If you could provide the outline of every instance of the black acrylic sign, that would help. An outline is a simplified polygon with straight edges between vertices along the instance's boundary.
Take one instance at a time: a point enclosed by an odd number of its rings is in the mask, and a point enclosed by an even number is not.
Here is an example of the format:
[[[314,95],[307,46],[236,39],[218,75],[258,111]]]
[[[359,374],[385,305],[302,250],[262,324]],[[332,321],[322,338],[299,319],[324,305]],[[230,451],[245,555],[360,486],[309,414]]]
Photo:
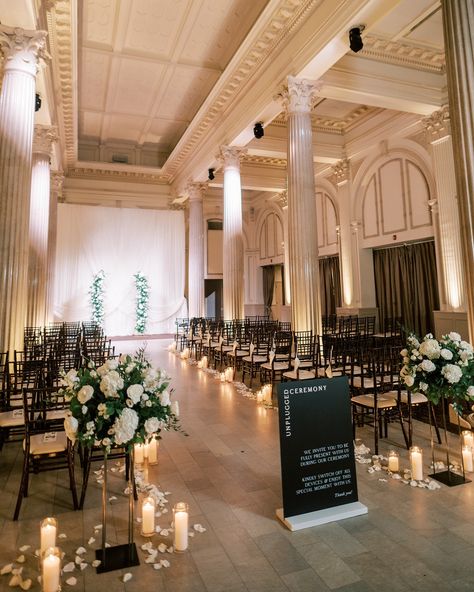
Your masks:
[[[280,436],[283,500],[283,513],[285,518],[358,501],[353,441],[349,390],[347,377],[336,377],[329,379],[318,379],[310,381],[285,382],[278,385]]]

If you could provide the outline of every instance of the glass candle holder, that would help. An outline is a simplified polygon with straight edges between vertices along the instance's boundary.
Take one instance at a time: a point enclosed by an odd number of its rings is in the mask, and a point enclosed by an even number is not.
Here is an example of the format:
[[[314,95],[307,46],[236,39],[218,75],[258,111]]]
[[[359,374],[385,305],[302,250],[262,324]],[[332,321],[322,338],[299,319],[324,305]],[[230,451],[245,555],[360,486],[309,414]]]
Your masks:
[[[188,547],[188,505],[184,502],[179,502],[173,507],[174,523],[174,548],[176,552],[184,552]]]
[[[462,448],[462,456],[464,471],[467,472],[473,472],[474,470],[473,453],[472,447],[465,444]]]
[[[155,532],[155,500],[151,497],[146,497],[142,503],[142,513],[141,534],[146,537],[154,536]]]
[[[416,446],[410,447],[410,454],[411,474],[413,480],[423,480],[423,464],[422,449]]]
[[[42,592],[59,592],[61,588],[60,583],[61,555],[60,551],[58,547],[50,547],[45,550],[42,556]]]
[[[136,443],[138,444],[134,444],[134,461],[136,465],[142,465],[144,461],[145,456],[144,445],[142,444]]]
[[[154,465],[158,464],[158,449],[159,443],[155,436],[153,436],[149,439],[148,444],[148,464],[150,465]]]
[[[394,473],[398,472],[399,470],[399,454],[397,451],[391,450],[389,451],[388,460],[388,470]]]
[[[469,430],[463,430],[461,433],[463,446],[466,446],[471,448],[471,450],[474,446],[474,433]]]
[[[256,394],[257,399],[257,403],[262,403],[264,398],[264,394],[262,389],[259,389]]]
[[[225,372],[221,372],[220,375],[220,382],[223,383],[226,381],[226,377]]]
[[[201,360],[202,364],[202,369],[207,369],[208,367],[208,358],[207,356],[203,356]]]
[[[47,549],[56,547],[57,523],[56,519],[53,517],[48,517],[41,521],[40,526],[40,555],[42,555]]]

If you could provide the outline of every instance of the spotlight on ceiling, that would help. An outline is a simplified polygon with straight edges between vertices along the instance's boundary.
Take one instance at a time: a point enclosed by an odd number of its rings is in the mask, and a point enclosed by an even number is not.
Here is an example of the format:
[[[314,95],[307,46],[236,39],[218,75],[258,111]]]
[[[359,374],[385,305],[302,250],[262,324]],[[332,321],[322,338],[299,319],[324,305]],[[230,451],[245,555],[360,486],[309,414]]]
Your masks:
[[[254,126],[253,131],[255,138],[258,139],[262,138],[264,135],[264,129],[262,123],[263,122],[256,122]]]
[[[365,25],[358,25],[358,26],[351,28],[349,32],[349,44],[352,51],[356,53],[363,49],[363,43],[361,35],[362,31],[365,29]]]
[[[213,168],[209,168],[208,171],[208,179],[211,181],[215,179],[215,173],[214,175],[215,169]]]
[[[39,93],[36,93],[35,96],[35,112],[39,111],[41,107],[42,103],[41,97],[40,97]]]

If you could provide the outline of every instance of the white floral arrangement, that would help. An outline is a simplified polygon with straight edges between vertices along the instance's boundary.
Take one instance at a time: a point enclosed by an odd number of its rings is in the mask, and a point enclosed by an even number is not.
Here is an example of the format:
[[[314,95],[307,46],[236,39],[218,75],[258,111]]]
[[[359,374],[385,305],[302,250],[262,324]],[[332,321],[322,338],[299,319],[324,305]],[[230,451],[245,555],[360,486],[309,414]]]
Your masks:
[[[104,316],[104,285],[105,274],[103,270],[101,270],[93,276],[93,280],[89,291],[91,310],[92,308],[92,321],[102,327]]]
[[[135,443],[144,443],[155,434],[159,439],[161,430],[180,430],[178,401],[171,401],[170,378],[164,370],[154,369],[140,350],[135,356],[125,355],[118,359],[110,359],[97,368],[91,361],[87,366],[78,370],[72,369],[63,375],[61,392],[69,403],[69,408],[64,424],[66,433],[71,442],[77,440],[87,447],[100,446],[108,453],[113,446],[130,447]]]
[[[462,340],[460,335],[455,332],[451,332],[438,340],[434,339],[433,334],[427,334],[421,342],[413,333],[408,336],[406,348],[400,352],[403,359],[403,364],[400,374],[403,383],[413,392],[422,392],[432,403],[437,404],[442,398],[446,398],[452,403],[458,414],[462,413],[464,401],[474,401],[474,353],[472,345]]]
[[[138,272],[134,276],[137,293],[136,310],[136,319],[135,330],[140,334],[144,334],[148,318],[148,311],[149,291],[150,291],[147,277],[142,272]]]

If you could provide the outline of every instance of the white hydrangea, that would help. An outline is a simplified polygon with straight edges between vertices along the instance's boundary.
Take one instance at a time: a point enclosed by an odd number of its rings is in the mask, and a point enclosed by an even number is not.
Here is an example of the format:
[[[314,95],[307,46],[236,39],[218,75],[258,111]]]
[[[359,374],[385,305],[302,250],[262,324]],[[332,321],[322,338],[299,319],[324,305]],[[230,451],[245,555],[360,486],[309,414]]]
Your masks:
[[[69,412],[64,421],[64,427],[66,434],[69,439],[73,444],[75,441],[77,436],[78,426],[78,420],[74,417]]]
[[[433,339],[427,339],[422,342],[418,348],[420,353],[430,359],[438,359],[441,354],[441,349],[440,345],[437,340]]]
[[[124,382],[122,378],[117,371],[113,370],[104,375],[100,383],[100,390],[104,393],[106,397],[112,398],[117,396],[117,391],[123,388]]]
[[[450,349],[443,348],[440,353],[442,358],[446,360],[452,360],[453,356],[453,354]]]
[[[451,384],[455,384],[459,382],[462,376],[462,370],[457,365],[451,364],[447,364],[442,368],[441,372],[447,381]]]
[[[472,385],[467,388],[467,395],[470,397],[468,398],[474,399],[474,385],[473,387]]]
[[[137,413],[132,409],[124,408],[120,416],[116,418],[114,423],[115,443],[119,445],[125,444],[134,438],[138,424],[139,419]]]
[[[159,419],[155,417],[150,417],[152,418],[147,419],[144,424],[145,431],[150,435],[156,433],[160,428],[161,423]]]
[[[461,340],[461,335],[456,332],[451,332],[448,334],[448,338],[453,341],[456,342],[460,342]]]
[[[139,403],[142,395],[144,391],[143,386],[140,384],[133,384],[128,387],[127,391],[127,395],[131,400],[134,404],[135,404]]]
[[[425,359],[420,365],[420,367],[423,371],[428,372],[432,372],[437,369],[435,365],[431,360]]]
[[[428,389],[428,384],[424,382],[420,382],[419,386],[421,391],[426,392]]]

